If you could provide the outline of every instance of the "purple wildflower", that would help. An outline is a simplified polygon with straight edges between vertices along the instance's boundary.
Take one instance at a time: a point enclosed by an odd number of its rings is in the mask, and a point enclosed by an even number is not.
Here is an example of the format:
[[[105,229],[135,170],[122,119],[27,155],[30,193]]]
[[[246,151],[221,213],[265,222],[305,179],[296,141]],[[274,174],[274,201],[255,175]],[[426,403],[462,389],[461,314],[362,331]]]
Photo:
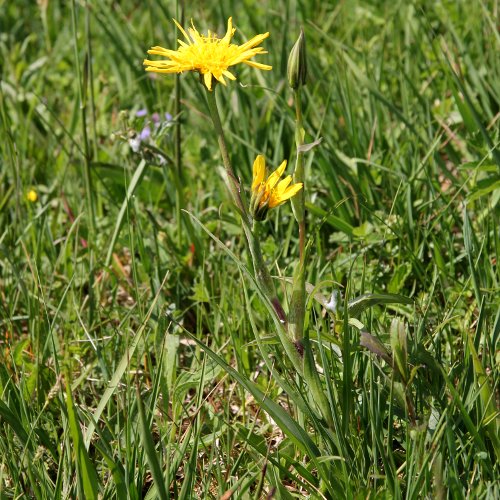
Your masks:
[[[151,130],[148,124],[143,129],[140,134],[140,140],[143,141],[150,137],[151,133]]]

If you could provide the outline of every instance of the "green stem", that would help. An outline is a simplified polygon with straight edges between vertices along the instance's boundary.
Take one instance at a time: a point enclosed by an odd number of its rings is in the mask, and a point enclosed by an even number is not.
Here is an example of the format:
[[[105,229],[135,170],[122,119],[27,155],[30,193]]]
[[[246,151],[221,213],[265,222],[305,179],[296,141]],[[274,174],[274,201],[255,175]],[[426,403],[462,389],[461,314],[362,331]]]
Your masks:
[[[93,56],[91,32],[91,24],[90,5],[86,4],[85,7],[85,29],[87,41],[87,64],[90,98],[90,107],[92,123],[92,129],[93,157],[98,158],[97,123],[97,117],[95,103],[94,83],[93,60]]]
[[[291,340],[288,333],[288,324],[285,312],[277,296],[275,287],[262,255],[259,240],[252,230],[250,217],[247,208],[242,200],[239,183],[232,168],[219,115],[215,94],[215,89],[211,92],[206,88],[208,105],[222,156],[226,176],[225,180],[233,200],[241,216],[243,228],[252,259],[254,268],[255,278],[261,290],[272,305],[279,326],[278,334],[285,350],[294,367],[301,373],[303,369],[302,351]]]
[[[82,129],[84,150],[84,164],[83,173],[85,188],[88,222],[88,235],[87,239],[89,256],[89,322],[92,326],[94,314],[94,248],[95,226],[95,217],[91,171],[92,153],[89,142],[87,131],[86,89],[85,84],[88,79],[88,71],[85,72],[85,83],[82,79],[80,68],[80,61],[78,47],[78,36],[75,0],[72,0],[72,23],[74,42],[74,50],[75,64],[77,76],[82,125]]]
[[[219,146],[222,156],[226,176],[225,180],[231,194],[233,201],[237,207],[246,225],[250,226],[250,219],[247,208],[243,203],[240,192],[240,186],[238,181],[234,174],[231,164],[220,119],[215,94],[215,88],[212,92],[207,89],[206,88],[208,105],[210,113],[217,136]]]
[[[181,211],[184,207],[184,203],[182,189],[183,182],[182,159],[181,136],[181,121],[180,117],[181,109],[181,95],[180,74],[176,74],[175,79],[175,99],[174,116],[176,117],[174,146],[175,160],[176,179],[180,185],[180,189],[176,189],[176,217],[178,221],[181,221]],[[183,2],[176,1],[176,17],[180,22],[182,27],[184,23],[184,13]],[[179,248],[182,246],[182,225],[180,222],[177,226],[178,244]],[[178,29],[176,26],[176,33]]]
[[[81,113],[84,154],[84,178],[88,216],[89,228],[89,242],[89,247],[92,247],[94,230],[94,214],[92,192],[91,167],[91,161],[92,155],[88,139],[87,130],[86,103],[86,98],[84,86],[81,76],[79,55],[78,48],[78,37],[75,0],[72,0],[72,21],[74,41],[75,64],[76,68]]]
[[[295,139],[297,151],[295,170],[293,176],[294,183],[303,183],[303,188],[292,200],[293,211],[299,227],[299,263],[294,273],[293,284],[292,297],[290,309],[290,325],[293,338],[296,342],[301,342],[304,335],[305,299],[305,241],[306,237],[305,214],[305,197],[304,154],[299,149],[304,143],[304,132],[302,119],[301,96],[300,87],[294,91],[296,115],[296,122]]]
[[[304,133],[302,117],[300,86],[298,89],[294,91],[295,95],[296,121],[296,125],[295,138],[297,150],[296,166],[293,176],[294,183],[303,183],[303,188],[297,195],[297,208],[296,215],[299,226],[299,247],[300,261],[303,266],[305,259],[305,236],[306,232],[305,217],[305,190],[304,159],[304,153],[299,151],[299,147],[304,144]]]
[[[308,335],[304,331],[306,294],[305,285],[305,270],[306,250],[305,246],[306,234],[305,207],[305,192],[304,153],[299,149],[304,143],[304,132],[302,116],[302,108],[300,86],[294,92],[296,119],[295,139],[297,151],[296,162],[293,177],[293,183],[303,183],[303,188],[292,200],[292,208],[299,227],[299,261],[294,273],[293,279],[292,296],[290,304],[289,325],[290,334],[295,345],[298,349],[302,349],[303,355],[303,375],[313,396],[330,428],[334,431],[334,422],[330,406],[325,394],[319,375],[316,369],[315,362]]]

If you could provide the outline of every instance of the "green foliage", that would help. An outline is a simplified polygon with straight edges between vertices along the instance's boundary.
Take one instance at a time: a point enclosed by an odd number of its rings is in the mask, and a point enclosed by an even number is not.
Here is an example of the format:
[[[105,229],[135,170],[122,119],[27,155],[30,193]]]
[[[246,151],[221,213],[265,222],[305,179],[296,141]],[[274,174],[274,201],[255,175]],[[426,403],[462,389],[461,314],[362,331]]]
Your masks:
[[[308,236],[306,338],[315,356],[306,369],[317,372],[332,422],[325,422],[313,390],[293,376],[256,285],[238,219],[218,170],[222,163],[201,86],[192,74],[176,76],[145,75],[141,63],[151,45],[175,48],[177,35],[171,18],[181,19],[181,2],[75,1],[75,30],[72,24],[72,1],[11,2],[0,0],[0,359],[0,498],[219,498],[232,492],[234,498],[423,498],[498,498],[500,451],[498,405],[500,310],[499,292],[500,46],[497,0],[458,1],[242,2],[185,3],[185,26],[192,17],[200,29],[224,33],[227,17],[233,16],[236,43],[270,30],[261,61],[274,67],[265,73],[246,66],[236,69],[238,81],[216,90],[232,163],[248,195],[254,156],[264,154],[272,167],[295,156],[294,113],[286,70],[289,51],[303,26],[307,42],[308,83],[301,90],[306,144],[323,139],[304,153]],[[290,304],[293,267],[300,243],[289,203],[272,212],[261,230],[262,247],[284,305]],[[39,200],[27,201],[32,188]]]

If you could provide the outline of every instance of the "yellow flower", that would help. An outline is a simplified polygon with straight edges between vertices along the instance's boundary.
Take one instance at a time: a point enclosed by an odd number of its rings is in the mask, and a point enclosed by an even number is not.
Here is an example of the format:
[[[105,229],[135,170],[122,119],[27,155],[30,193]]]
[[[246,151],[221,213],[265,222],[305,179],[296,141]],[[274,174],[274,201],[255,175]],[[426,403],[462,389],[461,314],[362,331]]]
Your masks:
[[[285,159],[278,168],[268,177],[264,156],[258,155],[255,160],[253,166],[253,170],[252,195],[250,205],[250,210],[253,217],[257,220],[264,220],[269,209],[279,206],[299,192],[303,185],[302,183],[291,184],[293,176],[289,175],[280,181],[286,167],[287,162]]]
[[[37,201],[38,197],[38,196],[35,190],[33,190],[33,189],[29,191],[26,196],[28,201],[29,201],[33,203]]]
[[[232,26],[232,18],[228,18],[227,32],[223,38],[218,38],[217,34],[208,31],[207,36],[199,34],[192,21],[192,28],[188,28],[189,36],[175,19],[174,22],[182,33],[188,43],[178,40],[180,46],[177,51],[171,50],[156,46],[148,50],[148,54],[164,56],[168,60],[156,61],[144,60],[145,70],[160,73],[181,73],[185,71],[196,71],[203,75],[205,84],[208,90],[212,90],[213,78],[225,85],[224,77],[235,81],[235,76],[228,69],[229,67],[241,63],[263,70],[272,70],[271,66],[249,60],[255,55],[268,53],[261,47],[255,47],[269,36],[269,32],[258,35],[240,46],[230,43],[236,30]]]

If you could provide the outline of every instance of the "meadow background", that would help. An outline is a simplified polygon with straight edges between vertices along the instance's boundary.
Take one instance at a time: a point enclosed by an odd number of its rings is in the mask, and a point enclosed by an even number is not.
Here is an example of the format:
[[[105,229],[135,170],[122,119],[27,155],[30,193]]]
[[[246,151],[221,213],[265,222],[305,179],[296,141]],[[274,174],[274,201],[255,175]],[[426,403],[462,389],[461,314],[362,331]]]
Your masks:
[[[348,300],[366,293],[397,293],[414,299],[412,305],[392,304],[367,308],[356,320],[389,351],[391,323],[406,337],[408,381],[403,390],[413,398],[417,417],[413,423],[399,394],[401,383],[390,362],[360,344],[359,329],[346,323],[338,329],[311,293],[307,328],[336,424],[335,433],[322,429],[306,387],[284,360],[270,320],[245,272],[251,268],[240,227],[219,173],[221,160],[202,89],[195,76],[146,75],[141,64],[150,46],[177,47],[173,18],[181,19],[181,5],[171,1],[0,1],[0,498],[499,498],[498,376],[500,321],[499,305],[500,89],[500,6],[498,0],[205,1],[185,4],[185,27],[192,17],[199,31],[224,33],[228,16],[234,16],[236,44],[270,30],[260,62],[274,66],[269,73],[238,67],[238,81],[216,89],[233,166],[248,189],[255,154],[264,153],[273,167],[294,156],[294,111],[285,73],[288,53],[303,25],[307,40],[309,78],[304,94],[306,142],[324,138],[306,157],[308,225],[311,246],[306,280],[328,299],[335,288]],[[285,303],[298,245],[296,224],[288,204],[272,212],[261,233],[264,252]],[[265,341],[271,357],[262,359],[254,335]],[[277,405],[263,405],[259,390]]]

